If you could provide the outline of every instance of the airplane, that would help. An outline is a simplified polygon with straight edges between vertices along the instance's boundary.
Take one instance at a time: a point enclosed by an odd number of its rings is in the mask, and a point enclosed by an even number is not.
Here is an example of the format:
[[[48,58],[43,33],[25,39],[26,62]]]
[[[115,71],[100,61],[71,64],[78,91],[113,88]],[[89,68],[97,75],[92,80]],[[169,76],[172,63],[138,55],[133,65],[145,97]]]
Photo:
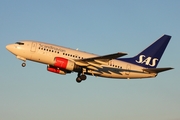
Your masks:
[[[119,52],[111,54],[99,56],[95,54],[90,53],[78,50],[79,49],[73,49],[48,43],[29,40],[25,40],[17,42],[16,43],[7,45],[6,49],[16,56],[18,59],[23,60],[22,67],[26,67],[26,62],[27,60],[40,63],[47,65],[47,71],[63,75],[65,75],[76,71],[77,75],[76,81],[79,83],[82,81],[86,80],[87,76],[85,75],[90,75],[98,77],[112,78],[121,79],[133,79],[148,78],[152,78],[157,77],[158,73],[173,69],[173,68],[169,67],[163,68],[156,68],[171,38],[172,37],[168,35],[164,35],[144,50],[138,54],[133,57],[125,58],[120,58],[128,53]]]

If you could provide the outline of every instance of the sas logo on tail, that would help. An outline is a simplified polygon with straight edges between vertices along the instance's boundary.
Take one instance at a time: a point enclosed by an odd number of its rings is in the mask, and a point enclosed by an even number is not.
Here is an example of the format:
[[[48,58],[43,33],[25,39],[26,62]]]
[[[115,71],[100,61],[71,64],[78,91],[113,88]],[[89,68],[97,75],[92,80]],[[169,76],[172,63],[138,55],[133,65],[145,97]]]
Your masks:
[[[135,61],[138,63],[142,64],[146,63],[144,64],[152,67],[154,67],[157,63],[158,59],[157,58],[147,57],[144,55],[140,55],[139,58],[140,59]]]

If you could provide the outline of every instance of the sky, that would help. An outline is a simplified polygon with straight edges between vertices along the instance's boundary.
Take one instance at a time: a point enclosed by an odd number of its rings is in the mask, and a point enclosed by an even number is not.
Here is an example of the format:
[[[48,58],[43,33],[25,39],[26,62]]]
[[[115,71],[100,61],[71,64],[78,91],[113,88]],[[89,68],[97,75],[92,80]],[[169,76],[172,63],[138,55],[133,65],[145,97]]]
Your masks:
[[[110,120],[108,119],[118,120],[180,120],[180,80],[179,75],[180,67],[179,62],[180,58],[178,53],[180,40],[180,18],[179,9],[180,0],[153,0],[149,1],[145,0],[127,0],[125,1],[117,0],[51,0],[0,0],[0,65],[0,120],[61,120]],[[35,40],[55,44],[85,51],[101,55],[109,54],[119,52],[125,52],[129,54],[124,57],[130,57],[136,55],[156,40],[164,34],[173,36],[158,66],[159,67],[172,67],[176,69],[159,74],[156,78],[131,80],[123,79],[111,79],[89,76],[86,81],[79,84],[75,81],[77,74],[73,73],[69,75],[60,75],[48,72],[45,65],[29,61],[28,60],[25,68],[20,67],[22,62],[4,48],[7,45],[22,40]]]

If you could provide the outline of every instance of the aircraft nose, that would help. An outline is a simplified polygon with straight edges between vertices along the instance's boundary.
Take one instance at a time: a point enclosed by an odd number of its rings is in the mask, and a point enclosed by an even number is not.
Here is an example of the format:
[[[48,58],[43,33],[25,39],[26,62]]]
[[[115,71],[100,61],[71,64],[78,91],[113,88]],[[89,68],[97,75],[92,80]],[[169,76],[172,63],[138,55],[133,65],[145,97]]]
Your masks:
[[[11,51],[12,47],[12,45],[10,44],[6,46],[6,49],[9,51]]]
[[[8,45],[7,45],[6,48],[8,51],[10,46]]]

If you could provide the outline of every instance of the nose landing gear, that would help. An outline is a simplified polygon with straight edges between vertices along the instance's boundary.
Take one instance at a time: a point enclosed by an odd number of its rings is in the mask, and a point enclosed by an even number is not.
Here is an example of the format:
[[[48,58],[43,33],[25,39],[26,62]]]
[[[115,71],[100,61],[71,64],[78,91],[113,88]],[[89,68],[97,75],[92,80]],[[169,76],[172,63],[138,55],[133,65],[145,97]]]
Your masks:
[[[25,61],[23,64],[22,62],[22,67],[25,67],[26,65]]]
[[[18,59],[24,61],[22,64],[22,67],[25,67],[26,65],[25,61],[26,63],[26,58],[20,56],[16,56]]]

